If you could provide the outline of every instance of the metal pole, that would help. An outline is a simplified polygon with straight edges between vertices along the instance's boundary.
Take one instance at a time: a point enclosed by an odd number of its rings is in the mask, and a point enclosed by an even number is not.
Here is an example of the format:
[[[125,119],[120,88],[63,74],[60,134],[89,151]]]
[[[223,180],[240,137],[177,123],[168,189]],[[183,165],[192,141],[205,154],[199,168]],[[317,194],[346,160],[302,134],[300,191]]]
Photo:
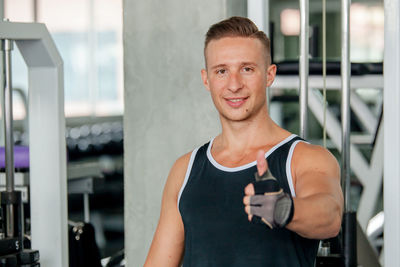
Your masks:
[[[349,24],[350,8],[350,0],[342,0],[341,3],[342,7],[341,16],[341,71],[342,98],[341,100],[342,130],[342,164],[341,175],[344,193],[344,208],[345,210],[343,218],[343,254],[345,267],[357,267],[357,223],[356,212],[351,211],[350,192],[350,121],[350,84],[351,70],[349,42],[350,30]]]
[[[0,53],[0,84],[4,85],[4,62],[3,57],[4,59],[4,53]],[[3,21],[4,19],[4,4],[5,6],[4,0],[0,0],[0,21]],[[0,145],[3,146],[4,144],[4,138],[3,133],[4,132],[0,131]],[[4,124],[4,122],[3,117],[5,116],[1,116],[0,121],[0,129]],[[3,94],[0,94],[0,103],[3,103]],[[1,47],[2,45],[2,43],[0,43]]]
[[[300,99],[300,136],[303,138],[307,138],[307,133],[308,117],[307,119],[308,111],[307,113],[308,105],[308,85],[309,63],[309,4],[308,0],[300,0],[300,52],[299,63],[300,85],[300,89],[299,93]]]
[[[342,28],[341,33],[341,49],[342,53],[341,58],[341,75],[342,97],[341,101],[342,141],[342,180],[344,193],[345,211],[351,211],[350,202],[350,76],[351,72],[349,46],[349,18],[350,0],[342,0],[342,11],[341,24]]]
[[[384,12],[385,16],[384,27],[385,31],[384,36],[384,113],[384,190],[384,214],[385,218],[384,225],[384,260],[385,266],[400,266],[400,255],[399,251],[400,241],[400,196],[399,192],[400,188],[400,138],[399,140],[400,132],[400,67],[400,2],[397,0],[384,0]]]
[[[12,91],[11,68],[11,52],[13,48],[12,40],[6,39],[2,39],[1,43],[3,54],[3,61],[4,93],[3,112],[4,122],[5,144],[5,160],[6,182],[6,191],[12,193],[14,190],[14,167],[13,144],[13,134],[12,101]],[[15,232],[14,225],[14,206],[11,204],[7,204],[6,206],[7,230],[6,228],[7,237],[14,237]]]
[[[33,0],[33,22],[38,22],[38,0]]]
[[[5,141],[6,177],[6,191],[10,192],[14,191],[14,161],[13,148],[14,144],[13,139],[13,130],[12,97],[12,90],[11,67],[11,52],[13,48],[13,41],[5,38],[2,42],[2,49],[4,54],[3,58],[4,62],[4,103],[3,108]]]
[[[89,199],[89,195],[90,194],[86,193],[84,195],[83,193],[84,207],[84,221],[85,223],[89,223],[90,221],[90,212]]]

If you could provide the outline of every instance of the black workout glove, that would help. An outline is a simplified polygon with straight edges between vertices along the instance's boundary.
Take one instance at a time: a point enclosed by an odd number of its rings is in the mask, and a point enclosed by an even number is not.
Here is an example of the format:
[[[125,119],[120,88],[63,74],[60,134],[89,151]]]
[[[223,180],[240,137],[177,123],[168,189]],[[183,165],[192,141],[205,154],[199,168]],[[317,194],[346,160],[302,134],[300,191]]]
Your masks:
[[[255,195],[250,197],[250,213],[253,215],[252,222],[257,223],[261,222],[267,224],[271,229],[284,227],[293,219],[294,209],[293,200],[291,196],[283,191],[283,190],[279,185],[278,181],[267,171],[261,178],[256,171],[255,176],[257,181],[253,183]]]

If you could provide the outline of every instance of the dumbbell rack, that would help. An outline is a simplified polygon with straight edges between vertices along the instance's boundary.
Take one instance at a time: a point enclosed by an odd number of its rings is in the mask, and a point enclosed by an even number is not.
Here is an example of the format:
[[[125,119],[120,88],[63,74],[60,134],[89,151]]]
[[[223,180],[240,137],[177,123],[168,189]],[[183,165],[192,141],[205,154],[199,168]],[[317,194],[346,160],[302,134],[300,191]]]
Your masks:
[[[47,267],[68,267],[67,192],[66,159],[63,70],[63,61],[45,25],[38,23],[17,23],[5,21],[0,21],[0,38],[4,48],[11,48],[11,44],[15,44],[21,53],[28,68],[28,86],[29,101],[28,105],[29,123],[29,174],[32,247],[40,251],[40,265]],[[10,167],[6,167],[6,173],[14,172],[12,150],[9,144],[6,149],[7,163]],[[12,176],[7,174],[7,191],[15,193]],[[4,204],[9,211],[17,208],[7,208],[11,202],[18,208],[19,202],[12,197],[8,200],[2,196],[2,198],[10,202]],[[13,230],[20,246],[22,229],[16,225]],[[8,120],[6,129],[12,131],[12,120]],[[5,84],[6,75],[0,75],[0,84]],[[5,94],[5,103],[12,103]],[[6,143],[13,144],[12,140],[8,139]],[[5,118],[10,116],[5,114]]]

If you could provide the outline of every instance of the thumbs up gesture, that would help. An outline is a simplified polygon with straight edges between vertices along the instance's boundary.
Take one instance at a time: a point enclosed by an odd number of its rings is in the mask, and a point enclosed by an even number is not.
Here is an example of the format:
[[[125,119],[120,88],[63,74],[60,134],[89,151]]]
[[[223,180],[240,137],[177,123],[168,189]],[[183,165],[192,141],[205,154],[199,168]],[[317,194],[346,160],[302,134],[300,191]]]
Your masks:
[[[260,150],[257,154],[257,171],[255,174],[255,179],[256,181],[247,185],[244,190],[245,195],[243,199],[243,202],[245,206],[245,211],[248,215],[249,222],[257,223],[264,223],[272,229],[285,227],[292,219],[294,212],[293,200],[291,196],[283,191],[275,177],[272,176],[268,169],[268,164],[266,160],[264,151]]]

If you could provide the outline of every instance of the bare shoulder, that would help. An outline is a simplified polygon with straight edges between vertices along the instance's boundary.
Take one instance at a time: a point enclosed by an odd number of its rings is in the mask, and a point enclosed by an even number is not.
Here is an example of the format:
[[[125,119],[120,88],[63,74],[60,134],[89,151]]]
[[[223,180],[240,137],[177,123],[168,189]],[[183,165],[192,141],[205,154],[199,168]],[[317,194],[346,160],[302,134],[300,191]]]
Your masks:
[[[296,169],[302,171],[333,172],[337,173],[339,169],[339,165],[336,159],[330,151],[318,145],[315,145],[304,142],[299,142],[296,146],[293,156],[293,164]]]
[[[187,153],[177,159],[171,169],[171,172],[169,172],[175,174],[180,174],[183,172],[185,173],[190,160],[190,159],[192,152],[188,152],[190,153]]]
[[[188,152],[190,153],[185,154],[177,159],[173,165],[170,171],[165,187],[165,193],[168,194],[173,194],[173,195],[176,199],[178,195],[178,193],[183,183],[191,156],[192,152]]]
[[[341,199],[340,178],[340,170],[339,165],[335,157],[326,149],[320,146],[310,144],[303,142],[299,142],[295,148],[292,160],[292,169],[293,181],[295,185],[296,196],[307,196],[324,192],[335,195],[337,199]]]

